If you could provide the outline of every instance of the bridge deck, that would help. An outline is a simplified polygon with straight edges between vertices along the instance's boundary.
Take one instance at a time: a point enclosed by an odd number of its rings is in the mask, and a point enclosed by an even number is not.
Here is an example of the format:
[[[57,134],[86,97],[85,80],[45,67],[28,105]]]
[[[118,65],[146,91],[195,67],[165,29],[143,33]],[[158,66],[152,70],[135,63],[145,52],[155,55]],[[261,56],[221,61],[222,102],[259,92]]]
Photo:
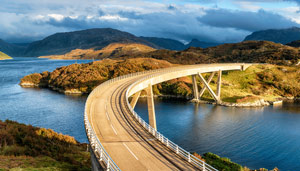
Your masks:
[[[121,170],[200,170],[199,166],[195,166],[171,150],[151,135],[136,121],[128,108],[126,101],[126,91],[130,85],[150,74],[143,74],[145,75],[134,76],[117,81],[112,84],[108,84],[105,86],[89,99],[89,103],[87,111],[88,115],[88,119],[90,122],[93,130],[103,146],[112,159]],[[163,74],[168,73],[167,69],[164,71],[159,72]],[[189,66],[189,70],[197,68]],[[136,90],[131,92],[131,94],[137,92],[138,88]],[[226,66],[227,70],[231,70]]]
[[[130,114],[128,109],[126,108],[125,97],[125,92],[130,82],[134,82],[138,78],[129,79],[119,81],[101,91],[101,96],[94,98],[91,107],[91,114],[89,119],[93,120],[92,125],[97,136],[108,153],[121,170],[193,170],[198,169],[178,156],[174,156],[174,152],[171,151],[152,136],[133,119]]]

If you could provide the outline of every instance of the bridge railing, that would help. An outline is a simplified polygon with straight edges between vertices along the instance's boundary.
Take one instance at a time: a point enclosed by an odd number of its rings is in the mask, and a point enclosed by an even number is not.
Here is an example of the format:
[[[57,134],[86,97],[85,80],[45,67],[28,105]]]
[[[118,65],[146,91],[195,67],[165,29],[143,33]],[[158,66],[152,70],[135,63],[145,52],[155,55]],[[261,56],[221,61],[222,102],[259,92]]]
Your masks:
[[[139,84],[141,82],[150,78],[152,78],[160,74],[161,73],[156,73],[158,74],[152,74],[145,77],[144,77],[131,85],[129,87],[126,92],[126,99],[127,105],[130,110],[138,122],[151,134],[158,140],[165,145],[170,149],[183,158],[189,162],[202,168],[202,170],[212,171],[216,171],[218,170],[203,161],[185,150],[164,136],[159,132],[152,127],[146,122],[134,111],[129,103],[128,99],[128,95],[131,88],[137,84]],[[178,71],[178,68],[174,69],[175,68],[171,68],[166,71],[167,72]]]
[[[187,160],[187,161],[199,166],[204,170],[213,171],[218,171],[214,168],[198,158],[186,151],[154,129],[139,116],[131,107],[128,100],[128,94],[133,85],[137,84],[137,83],[156,76],[159,74],[158,71],[165,70],[165,72],[171,72],[178,71],[178,69],[185,69],[193,66],[178,66],[180,67],[166,69],[167,68],[158,69],[147,71],[133,73],[114,78],[110,80],[106,81],[95,88],[89,95],[86,102],[85,107],[84,121],[85,125],[86,133],[89,141],[91,145],[92,150],[95,155],[100,163],[102,162],[105,166],[107,170],[121,170],[111,158],[102,145],[100,141],[96,135],[90,122],[88,116],[92,98],[97,97],[97,94],[106,86],[117,81],[127,78],[146,74],[150,74],[136,82],[129,87],[126,92],[126,99],[127,105],[134,116],[141,125],[150,133],[156,138],[172,150],[178,155],[182,157]]]
[[[95,155],[99,163],[105,165],[104,167],[108,170],[115,171],[119,171],[120,169],[116,164],[111,158],[104,148],[94,131],[88,116],[91,105],[92,98],[96,97],[100,90],[106,86],[114,82],[121,80],[125,78],[141,75],[149,73],[152,73],[160,71],[162,69],[156,69],[158,70],[153,70],[128,74],[123,76],[119,77],[106,81],[95,88],[89,95],[86,101],[85,107],[84,118],[84,122],[85,126],[86,134],[91,146],[91,149]]]

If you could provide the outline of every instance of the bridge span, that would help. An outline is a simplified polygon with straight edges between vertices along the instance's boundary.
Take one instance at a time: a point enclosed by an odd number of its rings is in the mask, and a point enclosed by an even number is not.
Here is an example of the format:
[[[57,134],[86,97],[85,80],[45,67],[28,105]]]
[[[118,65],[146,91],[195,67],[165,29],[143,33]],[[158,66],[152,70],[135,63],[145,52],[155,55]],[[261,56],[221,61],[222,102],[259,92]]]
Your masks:
[[[152,88],[153,85],[173,79],[188,76],[192,76],[193,83],[194,99],[198,100],[206,89],[217,102],[220,102],[221,86],[221,79],[222,71],[235,70],[244,70],[252,64],[237,63],[232,64],[211,64],[187,65],[135,73],[123,76],[107,81],[95,88],[89,96],[86,102],[84,118],[87,136],[90,143],[91,151],[93,158],[93,170],[98,170],[101,168],[104,170],[197,170],[217,170],[194,156],[177,145],[157,131],[154,102]],[[140,95],[142,90],[146,90],[148,107],[149,124],[144,121],[134,110],[135,105]],[[212,90],[209,84],[216,72],[218,75],[218,84],[216,93]],[[196,77],[199,77],[204,86],[199,93]],[[208,80],[203,79],[202,73],[212,73]],[[129,104],[129,97],[133,98]]]

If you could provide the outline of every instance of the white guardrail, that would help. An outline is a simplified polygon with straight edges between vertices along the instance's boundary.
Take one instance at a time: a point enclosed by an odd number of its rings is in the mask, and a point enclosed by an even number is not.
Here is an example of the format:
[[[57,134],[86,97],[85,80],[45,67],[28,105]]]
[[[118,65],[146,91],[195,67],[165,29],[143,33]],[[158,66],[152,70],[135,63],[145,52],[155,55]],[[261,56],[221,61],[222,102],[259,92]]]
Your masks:
[[[141,72],[133,73],[115,78],[107,81],[103,83],[94,89],[90,94],[87,99],[85,106],[85,113],[84,118],[86,133],[93,151],[95,155],[98,159],[100,163],[104,163],[107,170],[121,170],[113,161],[109,155],[105,150],[101,143],[97,137],[89,121],[87,112],[90,107],[92,97],[96,95],[101,89],[103,87],[114,82],[121,80],[125,78],[146,74],[151,74],[147,76],[130,85],[126,92],[126,100],[128,107],[138,122],[151,134],[158,140],[164,144],[178,155],[182,157],[189,162],[200,167],[202,170],[213,171],[218,171],[216,169],[185,150],[164,136],[153,128],[140,117],[132,108],[129,103],[128,98],[128,94],[130,89],[135,85],[147,79],[157,76],[159,71],[164,69],[157,69],[155,70],[145,71]],[[183,67],[179,67],[167,69],[164,68],[165,72],[179,71],[177,69],[187,69],[187,65]],[[150,73],[158,73],[157,74],[153,74]]]

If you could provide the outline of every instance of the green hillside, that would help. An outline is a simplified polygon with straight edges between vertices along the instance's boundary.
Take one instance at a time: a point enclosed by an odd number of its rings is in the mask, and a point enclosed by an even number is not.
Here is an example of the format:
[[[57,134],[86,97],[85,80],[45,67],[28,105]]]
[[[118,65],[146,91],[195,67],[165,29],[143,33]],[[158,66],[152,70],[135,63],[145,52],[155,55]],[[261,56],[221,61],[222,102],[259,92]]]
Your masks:
[[[0,60],[11,59],[13,59],[11,57],[0,51]]]

